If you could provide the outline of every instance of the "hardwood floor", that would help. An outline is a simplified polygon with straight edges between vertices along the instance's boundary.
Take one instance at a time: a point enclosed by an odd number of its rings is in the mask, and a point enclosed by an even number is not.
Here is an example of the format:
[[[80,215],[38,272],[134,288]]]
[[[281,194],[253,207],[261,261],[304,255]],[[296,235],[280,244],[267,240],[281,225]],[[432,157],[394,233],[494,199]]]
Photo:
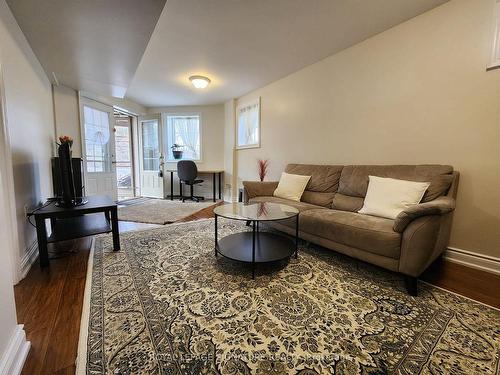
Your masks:
[[[51,255],[60,257],[51,261],[50,269],[41,270],[38,264],[34,265],[25,279],[15,286],[15,293],[18,321],[24,325],[28,340],[31,341],[32,346],[23,370],[24,375],[74,374],[79,334],[80,322],[87,269],[87,264],[91,240],[87,239],[69,241],[50,248]],[[421,278],[425,281],[490,305],[500,308],[500,294],[497,289],[500,285],[500,276],[473,269],[456,264],[439,260],[432,265]],[[120,222],[120,232],[139,230],[162,226],[157,225],[127,222]],[[189,221],[213,217],[213,206],[204,209],[182,220]]]

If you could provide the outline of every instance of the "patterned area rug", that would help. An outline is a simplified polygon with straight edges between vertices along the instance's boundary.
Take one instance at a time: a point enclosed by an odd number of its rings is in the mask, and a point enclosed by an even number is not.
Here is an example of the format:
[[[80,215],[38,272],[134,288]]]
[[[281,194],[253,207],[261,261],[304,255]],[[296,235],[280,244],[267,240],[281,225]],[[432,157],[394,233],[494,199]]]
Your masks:
[[[205,208],[217,204],[212,201],[192,202],[187,201],[183,203],[182,201],[176,200],[173,201],[164,199],[147,199],[138,203],[131,200],[130,204],[125,202],[125,206],[119,206],[118,211],[119,220],[137,222],[157,224],[161,225],[171,223],[189,216]]]
[[[80,342],[78,374],[389,374],[496,374],[499,369],[500,337],[500,311],[420,282],[418,298],[406,293],[400,276],[321,248],[300,248],[298,259],[266,268],[258,267],[256,280],[252,280],[249,266],[214,256],[214,220],[203,220],[147,231],[126,233],[121,236],[122,252],[112,252],[112,239],[108,236],[98,237],[93,256],[93,269],[88,280],[88,321],[83,319]],[[244,225],[220,219],[219,236],[248,229]]]

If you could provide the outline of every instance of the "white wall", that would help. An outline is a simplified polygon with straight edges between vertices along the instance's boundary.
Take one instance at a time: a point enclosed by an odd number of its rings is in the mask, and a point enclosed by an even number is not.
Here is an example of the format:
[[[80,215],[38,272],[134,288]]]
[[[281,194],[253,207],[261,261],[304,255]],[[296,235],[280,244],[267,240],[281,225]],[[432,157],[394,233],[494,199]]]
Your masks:
[[[485,72],[489,60],[493,33],[492,26],[494,0],[452,0],[446,4],[240,98],[243,102],[261,95],[262,148],[237,151],[238,180],[257,180],[256,163],[258,158],[270,158],[270,179],[276,179],[287,163],[360,164],[405,164],[434,163],[451,164],[462,173],[450,246],[493,256],[500,256],[500,151],[500,70]]]
[[[202,160],[197,163],[198,169],[203,170],[224,170],[224,147],[225,119],[224,104],[218,105],[196,106],[162,107],[156,107],[148,108],[148,114],[163,113],[174,113],[178,114],[187,113],[201,113],[202,151]],[[195,189],[195,194],[204,196],[208,198],[212,196],[212,176],[200,174],[201,178],[205,180],[202,187],[198,186]],[[165,174],[165,188],[168,194],[170,190],[170,179],[169,174]],[[165,165],[165,169],[175,169],[177,164],[172,162]],[[174,187],[174,193],[178,194],[178,182],[175,176]]]
[[[32,246],[36,238],[35,231],[27,222],[24,209],[25,205],[31,207],[36,205],[52,195],[50,160],[55,148],[53,111],[51,85],[38,61],[28,44],[5,2],[1,0],[0,5],[0,49],[5,89],[6,111],[6,122],[9,130],[14,179],[19,254],[14,254],[14,263],[25,262],[28,249],[37,250]],[[20,275],[14,275],[17,279]]]
[[[0,264],[0,330],[2,333],[0,336],[0,367],[2,364],[2,358],[5,354],[10,340],[14,333],[17,322],[15,304],[12,283],[12,274],[13,266],[12,252],[8,251],[4,251],[2,255],[3,260]],[[0,120],[0,210],[3,214],[0,217],[0,241],[3,249],[12,249],[17,247],[12,234],[13,227],[10,219],[11,210],[9,206],[9,200],[13,199],[11,178],[12,179],[9,159],[10,157],[5,151],[9,150],[7,136],[4,130],[2,118]],[[0,12],[2,11],[0,4]]]
[[[79,101],[78,92],[71,88],[61,85],[58,86],[54,85],[53,88],[54,114],[56,137],[65,135],[73,137],[74,142],[72,148],[73,157],[81,157],[82,153],[79,112]]]
[[[22,326],[17,324],[14,294],[12,285],[19,277],[20,259],[32,237],[24,238],[23,233],[33,234],[25,225],[27,219],[19,213],[19,208],[22,204],[32,202],[29,193],[34,193],[34,199],[40,199],[47,189],[47,166],[50,162],[51,145],[53,128],[50,86],[4,0],[0,0],[0,53],[2,101],[0,105],[0,213],[0,242],[3,252],[0,267],[0,372],[7,374],[19,374],[29,349]],[[33,137],[40,137],[40,143],[35,145]]]

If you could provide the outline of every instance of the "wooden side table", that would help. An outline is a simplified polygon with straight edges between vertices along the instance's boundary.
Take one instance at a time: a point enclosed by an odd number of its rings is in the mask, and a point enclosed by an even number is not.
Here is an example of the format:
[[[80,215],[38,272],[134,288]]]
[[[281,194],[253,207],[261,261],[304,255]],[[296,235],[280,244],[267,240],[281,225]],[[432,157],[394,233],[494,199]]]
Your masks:
[[[31,216],[35,216],[39,254],[40,256],[40,266],[43,268],[49,266],[49,260],[47,246],[48,243],[56,242],[90,236],[98,234],[112,232],[113,236],[113,245],[114,251],[120,250],[117,205],[109,196],[91,196],[87,197],[88,203],[84,205],[75,207],[67,208],[57,206],[55,201],[48,204],[39,209],[33,211]],[[45,223],[46,219],[50,219],[52,232],[48,237]]]

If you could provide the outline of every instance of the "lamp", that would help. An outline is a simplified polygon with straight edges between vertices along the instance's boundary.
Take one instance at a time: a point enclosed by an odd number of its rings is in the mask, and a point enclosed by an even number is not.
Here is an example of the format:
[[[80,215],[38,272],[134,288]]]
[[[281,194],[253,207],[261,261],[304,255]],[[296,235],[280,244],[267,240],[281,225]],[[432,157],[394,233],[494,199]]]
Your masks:
[[[203,76],[197,75],[192,75],[194,76],[189,77],[189,79],[195,88],[199,89],[203,89],[207,87],[209,84],[211,82],[209,78]]]

